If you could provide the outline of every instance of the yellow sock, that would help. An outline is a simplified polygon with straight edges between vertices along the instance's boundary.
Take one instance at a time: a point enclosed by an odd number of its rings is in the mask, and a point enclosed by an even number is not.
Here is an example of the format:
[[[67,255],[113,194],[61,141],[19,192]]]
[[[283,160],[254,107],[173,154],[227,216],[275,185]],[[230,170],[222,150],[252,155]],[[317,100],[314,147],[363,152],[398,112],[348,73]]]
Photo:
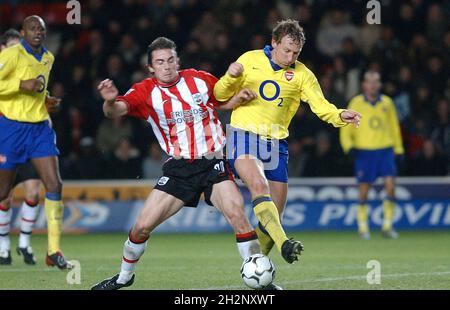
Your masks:
[[[368,206],[365,204],[359,204],[357,207],[357,216],[358,232],[360,233],[364,233],[368,232],[369,229],[368,224]]]
[[[392,223],[394,215],[395,204],[393,200],[391,199],[385,199],[383,202],[383,218],[382,231],[387,231],[392,229]]]
[[[50,255],[55,253],[60,250],[60,239],[62,227],[63,207],[62,201],[51,200],[46,198],[45,201],[45,210],[47,219],[48,237],[48,254]]]
[[[270,196],[271,195],[264,195],[256,198],[253,202],[253,209],[256,216],[261,224],[266,230],[269,234],[272,239],[280,252],[283,243],[288,239],[281,224],[278,211]]]
[[[273,248],[274,242],[268,233],[263,231],[264,227],[262,230],[258,225],[255,229],[258,239],[260,243],[260,247],[263,255],[268,255],[272,248]],[[260,222],[259,225],[261,225]]]

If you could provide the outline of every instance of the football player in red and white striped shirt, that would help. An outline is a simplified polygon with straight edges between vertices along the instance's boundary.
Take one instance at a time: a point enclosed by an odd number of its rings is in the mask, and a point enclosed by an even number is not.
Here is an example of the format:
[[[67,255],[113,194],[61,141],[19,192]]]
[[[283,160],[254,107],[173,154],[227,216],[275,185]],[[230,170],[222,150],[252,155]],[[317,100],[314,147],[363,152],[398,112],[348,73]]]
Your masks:
[[[150,234],[157,226],[176,213],[184,206],[196,207],[203,192],[206,202],[220,210],[233,228],[235,232],[239,252],[243,259],[260,252],[260,247],[255,231],[250,224],[244,211],[244,202],[221,151],[225,144],[225,136],[214,108],[231,108],[238,104],[244,103],[257,97],[254,92],[244,89],[227,102],[221,104],[213,97],[213,89],[217,79],[209,73],[192,69],[178,71],[178,60],[175,43],[167,38],[160,37],[151,43],[148,50],[148,67],[153,76],[133,85],[131,89],[123,96],[118,96],[118,91],[111,80],[103,80],[97,88],[105,101],[103,106],[104,114],[111,118],[127,115],[143,119],[151,124],[161,146],[171,157],[163,166],[163,175],[149,195],[141,212],[124,245],[121,269],[120,273],[93,286],[93,290],[113,290],[132,285],[134,281],[134,272],[136,264],[144,251]]]

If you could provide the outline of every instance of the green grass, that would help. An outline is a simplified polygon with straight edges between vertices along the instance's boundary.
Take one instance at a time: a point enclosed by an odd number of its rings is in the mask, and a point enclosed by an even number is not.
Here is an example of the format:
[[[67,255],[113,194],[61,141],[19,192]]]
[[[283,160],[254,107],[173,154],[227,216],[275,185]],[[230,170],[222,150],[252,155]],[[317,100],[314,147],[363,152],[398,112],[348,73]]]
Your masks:
[[[432,232],[402,232],[399,240],[383,240],[377,231],[372,233],[372,241],[360,241],[354,232],[310,232],[292,234],[304,243],[306,251],[298,263],[291,265],[284,262],[276,250],[270,255],[277,267],[276,282],[286,289],[450,289],[450,231]],[[245,289],[238,273],[241,263],[232,234],[156,234],[151,237],[148,247],[137,268],[136,279],[132,289]],[[119,269],[123,243],[127,234],[91,234],[89,235],[67,235],[63,237],[63,249],[67,258],[79,260],[81,267],[81,285],[69,285],[66,281],[66,272],[46,267],[43,260],[46,246],[46,236],[38,235],[32,237],[33,247],[38,259],[37,266],[26,266],[20,257],[13,253],[13,264],[9,266],[0,266],[0,289],[87,289],[93,284],[116,273]],[[381,263],[381,285],[369,285],[366,280],[366,274],[370,271],[366,267],[367,261],[374,259]],[[17,244],[17,237],[12,237],[12,245]]]

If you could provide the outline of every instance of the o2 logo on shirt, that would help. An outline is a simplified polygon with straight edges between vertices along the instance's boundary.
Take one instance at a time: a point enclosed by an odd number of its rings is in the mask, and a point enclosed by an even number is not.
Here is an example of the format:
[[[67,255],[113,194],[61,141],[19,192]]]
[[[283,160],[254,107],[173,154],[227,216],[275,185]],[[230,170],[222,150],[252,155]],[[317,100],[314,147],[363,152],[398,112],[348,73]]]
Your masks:
[[[42,93],[45,89],[46,81],[44,76],[42,75],[38,75],[36,79],[40,80],[42,82],[42,86],[41,87],[37,92]]]
[[[261,84],[259,88],[259,93],[262,98],[267,101],[271,101],[278,100],[277,105],[278,107],[282,107],[282,106],[284,99],[279,97],[281,90],[281,89],[278,83],[273,80],[266,80],[261,83]],[[266,95],[266,87],[274,87],[275,89],[275,93],[271,96]]]

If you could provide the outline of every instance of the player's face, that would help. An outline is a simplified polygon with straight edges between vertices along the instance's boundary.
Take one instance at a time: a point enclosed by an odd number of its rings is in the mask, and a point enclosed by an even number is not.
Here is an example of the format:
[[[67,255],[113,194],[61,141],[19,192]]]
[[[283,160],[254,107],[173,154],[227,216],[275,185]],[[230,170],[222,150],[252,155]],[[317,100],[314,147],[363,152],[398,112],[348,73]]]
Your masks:
[[[379,75],[377,74],[371,74],[366,76],[363,82],[363,90],[365,94],[372,96],[374,96],[378,94],[381,88],[381,84]]]
[[[292,38],[288,36],[284,36],[278,44],[272,39],[272,48],[273,46],[272,57],[273,61],[281,67],[286,68],[288,67],[296,61],[300,53],[302,48],[300,44],[295,42]]]
[[[45,25],[42,19],[34,18],[25,23],[25,24],[21,32],[23,38],[26,42],[29,45],[34,48],[39,48],[42,44],[45,39],[46,35],[46,30]]]
[[[155,78],[160,82],[167,84],[175,81],[178,77],[178,58],[175,50],[171,49],[161,49],[159,50],[155,50],[152,52],[151,63],[149,66],[150,71],[154,74]]]

